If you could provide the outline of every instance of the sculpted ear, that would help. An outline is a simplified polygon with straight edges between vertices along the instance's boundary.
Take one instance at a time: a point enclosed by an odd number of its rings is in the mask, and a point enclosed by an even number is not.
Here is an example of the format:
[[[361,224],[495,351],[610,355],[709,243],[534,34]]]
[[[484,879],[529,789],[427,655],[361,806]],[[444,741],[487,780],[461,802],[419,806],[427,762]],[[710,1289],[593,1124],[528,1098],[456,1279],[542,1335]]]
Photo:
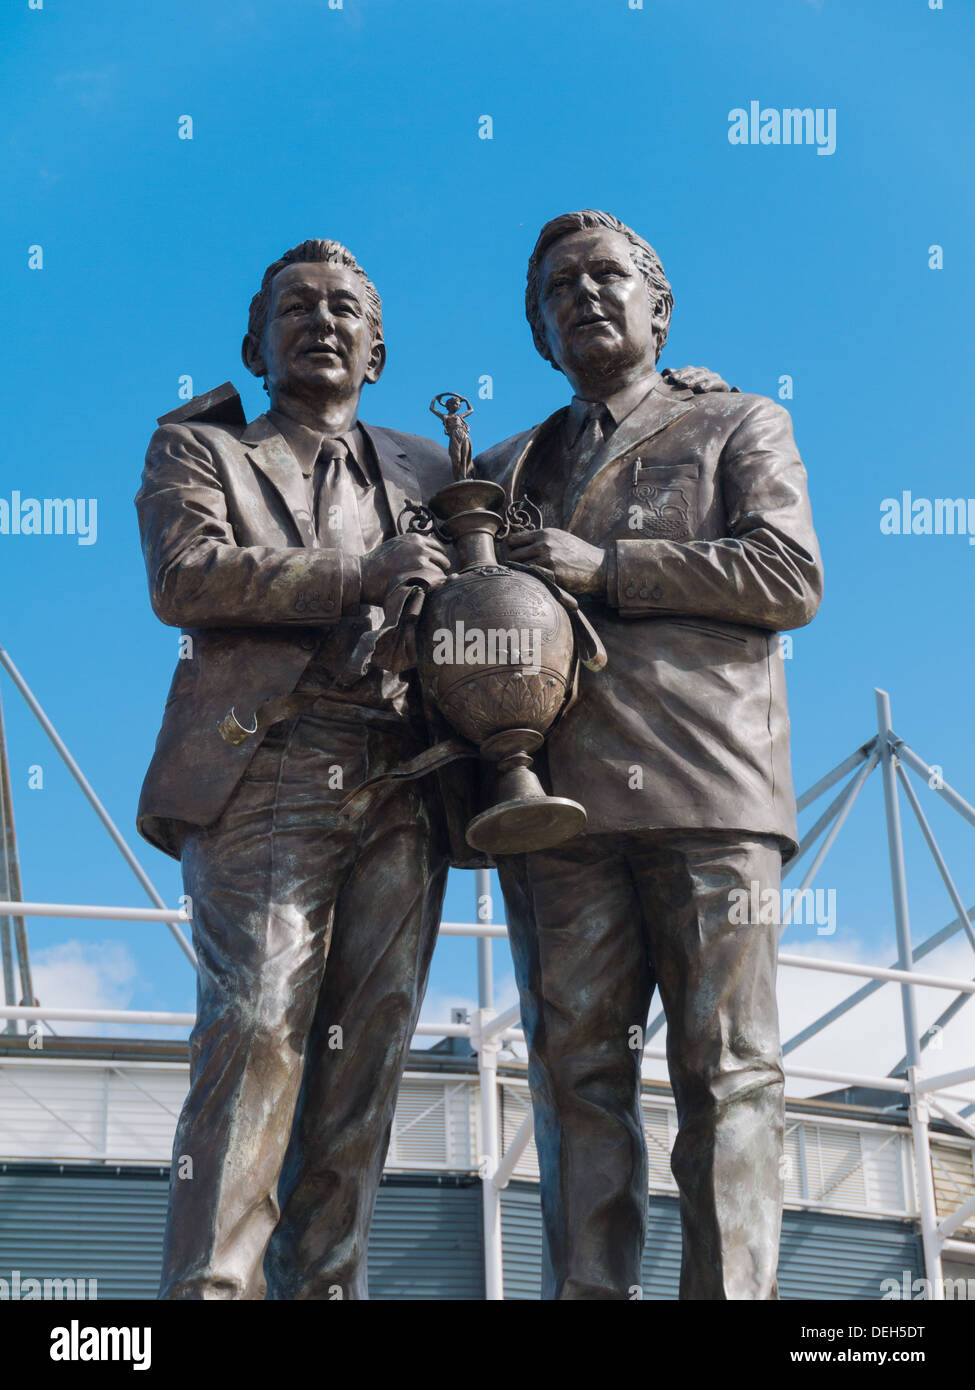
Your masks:
[[[243,339],[241,351],[242,360],[247,370],[257,377],[264,377],[267,371],[259,341],[254,335],[248,332]]]
[[[380,379],[386,364],[387,354],[385,344],[381,338],[377,338],[373,343],[365,373],[365,380],[373,385]]]

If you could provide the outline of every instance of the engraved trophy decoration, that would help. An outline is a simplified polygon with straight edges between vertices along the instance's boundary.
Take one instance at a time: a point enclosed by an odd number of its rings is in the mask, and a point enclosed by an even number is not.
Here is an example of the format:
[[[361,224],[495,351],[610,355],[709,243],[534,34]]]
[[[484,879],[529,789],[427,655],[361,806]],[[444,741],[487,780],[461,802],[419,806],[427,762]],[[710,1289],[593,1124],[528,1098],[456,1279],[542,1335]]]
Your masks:
[[[468,400],[453,393],[441,393],[429,407],[442,422],[448,438],[455,481],[439,491],[425,508],[410,502],[399,518],[399,530],[429,532],[455,546],[459,565],[425,598],[415,631],[417,669],[424,690],[453,729],[476,746],[481,757],[496,765],[497,778],[493,803],[470,821],[465,834],[470,846],[490,855],[546,849],[578,834],[586,824],[586,809],[574,800],[546,795],[532,766],[532,754],[540,748],[549,729],[573,697],[577,659],[596,671],[606,664],[605,650],[576,602],[541,569],[513,562],[499,563],[494,544],[514,530],[535,530],[542,516],[529,500],[508,503],[501,485],[472,477],[472,452],[467,419],[473,410]]]

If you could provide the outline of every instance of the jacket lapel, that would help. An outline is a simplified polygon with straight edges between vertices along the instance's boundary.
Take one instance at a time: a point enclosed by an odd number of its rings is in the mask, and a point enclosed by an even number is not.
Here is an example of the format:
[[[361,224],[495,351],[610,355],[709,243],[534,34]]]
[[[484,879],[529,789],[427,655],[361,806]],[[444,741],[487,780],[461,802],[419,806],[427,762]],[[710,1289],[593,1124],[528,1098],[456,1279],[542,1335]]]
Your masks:
[[[360,426],[369,439],[375,451],[394,527],[408,500],[418,502],[423,500],[419,481],[416,472],[407,455],[386,430],[379,427],[368,426],[360,421]]]
[[[546,439],[551,431],[559,427],[566,413],[566,408],[562,408],[527,432],[517,450],[507,462],[503,471],[495,480],[505,488],[509,500],[513,501],[517,499],[528,458],[534,447]]]
[[[240,437],[252,465],[264,475],[277,491],[292,523],[305,546],[314,547],[316,542],[304,476],[291,448],[265,414],[250,423]]]
[[[636,447],[646,442],[693,409],[693,393],[677,395],[657,383],[621,422],[596,454],[585,473],[568,481],[563,515],[568,518],[566,529],[571,531],[576,520],[586,493],[600,475],[618,459]]]

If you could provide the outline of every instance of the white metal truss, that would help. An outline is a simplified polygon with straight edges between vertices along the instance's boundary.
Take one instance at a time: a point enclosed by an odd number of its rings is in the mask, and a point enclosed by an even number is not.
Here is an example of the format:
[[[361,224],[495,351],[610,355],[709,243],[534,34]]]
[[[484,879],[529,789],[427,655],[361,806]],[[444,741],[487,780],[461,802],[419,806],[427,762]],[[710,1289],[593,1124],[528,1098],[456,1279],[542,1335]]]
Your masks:
[[[964,906],[905,768],[912,770],[975,829],[975,810],[893,731],[888,693],[876,690],[878,732],[798,798],[798,809],[806,809],[849,774],[849,779],[802,840],[786,876],[821,842],[800,882],[800,893],[811,886],[871,773],[881,767],[898,955],[889,968],[871,967],[852,962],[779,954],[780,966],[863,978],[868,982],[783,1044],[784,1056],[825,1029],[888,982],[900,987],[905,1058],[885,1077],[786,1065],[786,1076],[904,1094],[908,1101],[926,1278],[932,1299],[944,1299],[942,1255],[961,1226],[975,1214],[975,1196],[967,1197],[953,1212],[938,1220],[929,1133],[932,1110],[968,1138],[975,1138],[975,1126],[965,1117],[975,1111],[975,1100],[956,1089],[975,1080],[975,1065],[939,1075],[926,1075],[921,1064],[925,1045],[975,992],[975,982],[918,971],[917,961],[962,930],[975,949],[975,907]],[[418,1024],[418,1036],[469,1038],[477,1057],[480,1100],[478,1170],[482,1179],[486,1299],[503,1299],[500,1196],[534,1134],[530,1109],[503,1153],[499,1125],[501,1079],[498,1075],[498,1056],[507,1041],[521,1037],[518,1005],[498,1013],[493,1000],[492,940],[507,936],[505,926],[493,923],[489,872],[477,872],[475,923],[441,923],[441,934],[477,938],[478,1008],[470,1022]],[[192,921],[185,911],[167,907],[6,652],[0,647],[0,661],[40,723],[155,907],[148,909],[33,903],[11,898],[0,902],[0,918],[56,917],[166,923],[189,961],[196,959],[181,928]],[[915,949],[911,940],[899,790],[915,816],[957,916]],[[61,1020],[188,1027],[195,1021],[192,1014],[156,1011],[61,1009],[15,1003],[9,999],[0,1007],[0,1018],[35,1023]],[[956,998],[924,1034],[919,1031],[914,993],[919,986],[951,991]],[[660,1014],[647,1029],[645,1056],[662,1060],[667,1054],[650,1043],[664,1023]]]

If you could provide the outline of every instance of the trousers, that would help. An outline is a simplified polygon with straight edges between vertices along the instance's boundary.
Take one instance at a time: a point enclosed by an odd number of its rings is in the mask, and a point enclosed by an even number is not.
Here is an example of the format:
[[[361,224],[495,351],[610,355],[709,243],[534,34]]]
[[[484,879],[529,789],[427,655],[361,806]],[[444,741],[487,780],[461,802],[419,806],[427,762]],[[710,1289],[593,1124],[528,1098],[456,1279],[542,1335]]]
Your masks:
[[[335,816],[335,806],[349,789],[419,749],[410,734],[338,724],[311,713],[271,728],[219,820],[209,828],[189,830],[182,847],[183,885],[192,902],[194,944],[198,957],[197,1020],[190,1039],[190,1088],[176,1130],[160,1297],[170,1299],[367,1299],[366,1247],[401,1075],[419,1012],[440,920],[448,853],[432,780],[398,785],[356,825]]]
[[[526,1037],[540,1176],[544,1242],[542,1298],[593,1300],[631,1299],[639,1294],[647,1220],[648,1160],[639,1098],[643,1039],[653,992],[658,988],[667,1023],[667,1055],[679,1126],[671,1166],[679,1191],[683,1246],[679,1297],[692,1300],[775,1299],[783,1184],[784,1090],[775,988],[778,936],[775,924],[737,924],[735,890],[779,888],[782,855],[776,839],[698,832],[637,832],[583,836],[552,851],[503,858],[499,867]]]

